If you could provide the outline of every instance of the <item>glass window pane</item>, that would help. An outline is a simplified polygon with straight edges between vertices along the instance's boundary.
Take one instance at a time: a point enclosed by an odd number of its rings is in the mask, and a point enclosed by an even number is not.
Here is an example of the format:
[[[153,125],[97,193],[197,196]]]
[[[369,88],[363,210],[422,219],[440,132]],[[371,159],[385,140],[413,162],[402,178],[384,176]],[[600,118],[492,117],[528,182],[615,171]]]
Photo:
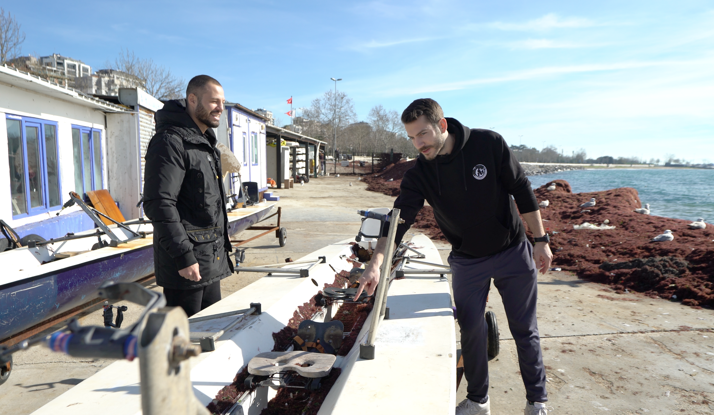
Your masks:
[[[93,150],[93,162],[94,184],[94,189],[102,189],[102,175],[101,154],[100,131],[93,131],[92,134],[93,144],[92,142]]]
[[[74,173],[74,180],[75,186],[74,191],[80,195],[82,195],[85,193],[83,184],[82,173],[82,152],[80,136],[80,130],[75,128],[72,129],[73,149]]]
[[[6,119],[8,142],[9,164],[11,189],[12,209],[13,215],[26,214],[27,208],[25,182],[25,175],[24,158],[21,133],[21,120]]]
[[[248,153],[248,141],[246,132],[242,132],[243,144],[243,159],[244,165],[247,165],[249,156]]]
[[[84,191],[86,192],[92,190],[94,190],[91,184],[92,177],[91,164],[90,138],[88,132],[82,132],[81,136],[82,148],[83,171],[83,175]]]
[[[258,144],[257,133],[251,133],[252,135],[252,156],[253,163],[254,165],[258,164]]]
[[[30,208],[40,207],[44,205],[44,201],[42,183],[41,177],[42,177],[39,141],[39,128],[34,126],[26,126],[25,130],[25,134],[27,150],[28,169],[30,200]]]
[[[45,142],[46,164],[47,172],[49,204],[50,207],[60,205],[59,184],[59,175],[57,157],[56,134],[56,129],[54,125],[45,124]]]

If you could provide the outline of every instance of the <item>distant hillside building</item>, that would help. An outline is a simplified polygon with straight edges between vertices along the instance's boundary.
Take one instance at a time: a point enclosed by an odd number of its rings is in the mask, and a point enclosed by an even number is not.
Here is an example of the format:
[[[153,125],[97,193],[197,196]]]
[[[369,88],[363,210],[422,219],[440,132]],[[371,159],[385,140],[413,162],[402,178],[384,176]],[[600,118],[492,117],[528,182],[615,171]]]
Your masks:
[[[274,125],[274,119],[272,111],[269,111],[265,109],[260,108],[255,110],[255,112],[263,116],[266,120],[266,124],[269,125]]]
[[[106,96],[119,96],[119,88],[143,88],[143,82],[136,76],[121,71],[109,69],[102,69],[91,75],[75,79],[75,88],[89,95]]]
[[[75,79],[91,75],[91,67],[83,62],[57,54],[52,55],[38,58],[34,56],[25,56],[17,58],[9,62],[9,66],[12,66],[20,70],[40,77],[46,79],[51,82],[67,87],[75,87]]]

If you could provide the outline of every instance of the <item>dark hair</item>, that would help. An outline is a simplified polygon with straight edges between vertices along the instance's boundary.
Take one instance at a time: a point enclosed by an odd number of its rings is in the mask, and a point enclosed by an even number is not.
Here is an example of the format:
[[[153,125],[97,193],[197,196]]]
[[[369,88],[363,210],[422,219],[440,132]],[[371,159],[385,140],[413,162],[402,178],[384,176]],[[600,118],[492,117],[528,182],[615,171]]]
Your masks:
[[[439,122],[444,116],[442,108],[435,100],[428,98],[414,100],[403,112],[401,118],[402,123],[407,124],[417,120],[420,116],[424,115],[429,123],[438,127]]]
[[[203,89],[207,84],[213,84],[218,86],[222,86],[217,80],[210,76],[206,75],[199,75],[194,77],[190,80],[186,89],[186,99],[191,93],[199,97],[199,91]]]

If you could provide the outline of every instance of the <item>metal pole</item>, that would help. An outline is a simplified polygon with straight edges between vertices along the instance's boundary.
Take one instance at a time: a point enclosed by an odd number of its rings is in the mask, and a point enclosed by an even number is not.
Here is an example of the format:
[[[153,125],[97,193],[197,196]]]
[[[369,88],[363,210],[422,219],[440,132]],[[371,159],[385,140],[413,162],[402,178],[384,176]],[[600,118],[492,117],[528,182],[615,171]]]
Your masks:
[[[335,84],[334,106],[333,109],[333,129],[334,133],[333,138],[333,158],[335,162],[334,167],[334,173],[336,174],[337,161],[336,158],[336,129],[337,123],[336,125],[337,94],[337,82],[342,80],[342,78],[334,78],[334,77],[330,79],[333,80]]]
[[[375,347],[374,342],[388,292],[388,288],[394,250],[394,241],[397,227],[399,222],[400,210],[395,208],[392,212],[387,240],[387,248],[380,272],[380,280],[375,297],[375,301],[372,311],[372,322],[366,343],[360,345],[360,357],[364,359],[371,360],[375,358]]]

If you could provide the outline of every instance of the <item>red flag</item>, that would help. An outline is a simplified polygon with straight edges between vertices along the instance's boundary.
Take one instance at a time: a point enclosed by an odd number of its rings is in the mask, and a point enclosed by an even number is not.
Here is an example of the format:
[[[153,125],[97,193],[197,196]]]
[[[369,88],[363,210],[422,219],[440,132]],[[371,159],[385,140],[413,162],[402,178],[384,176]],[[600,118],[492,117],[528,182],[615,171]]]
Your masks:
[[[292,111],[289,111],[285,113],[287,114],[287,115],[292,117]]]
[[[288,105],[289,104],[292,104],[292,96],[291,98],[287,100]]]

